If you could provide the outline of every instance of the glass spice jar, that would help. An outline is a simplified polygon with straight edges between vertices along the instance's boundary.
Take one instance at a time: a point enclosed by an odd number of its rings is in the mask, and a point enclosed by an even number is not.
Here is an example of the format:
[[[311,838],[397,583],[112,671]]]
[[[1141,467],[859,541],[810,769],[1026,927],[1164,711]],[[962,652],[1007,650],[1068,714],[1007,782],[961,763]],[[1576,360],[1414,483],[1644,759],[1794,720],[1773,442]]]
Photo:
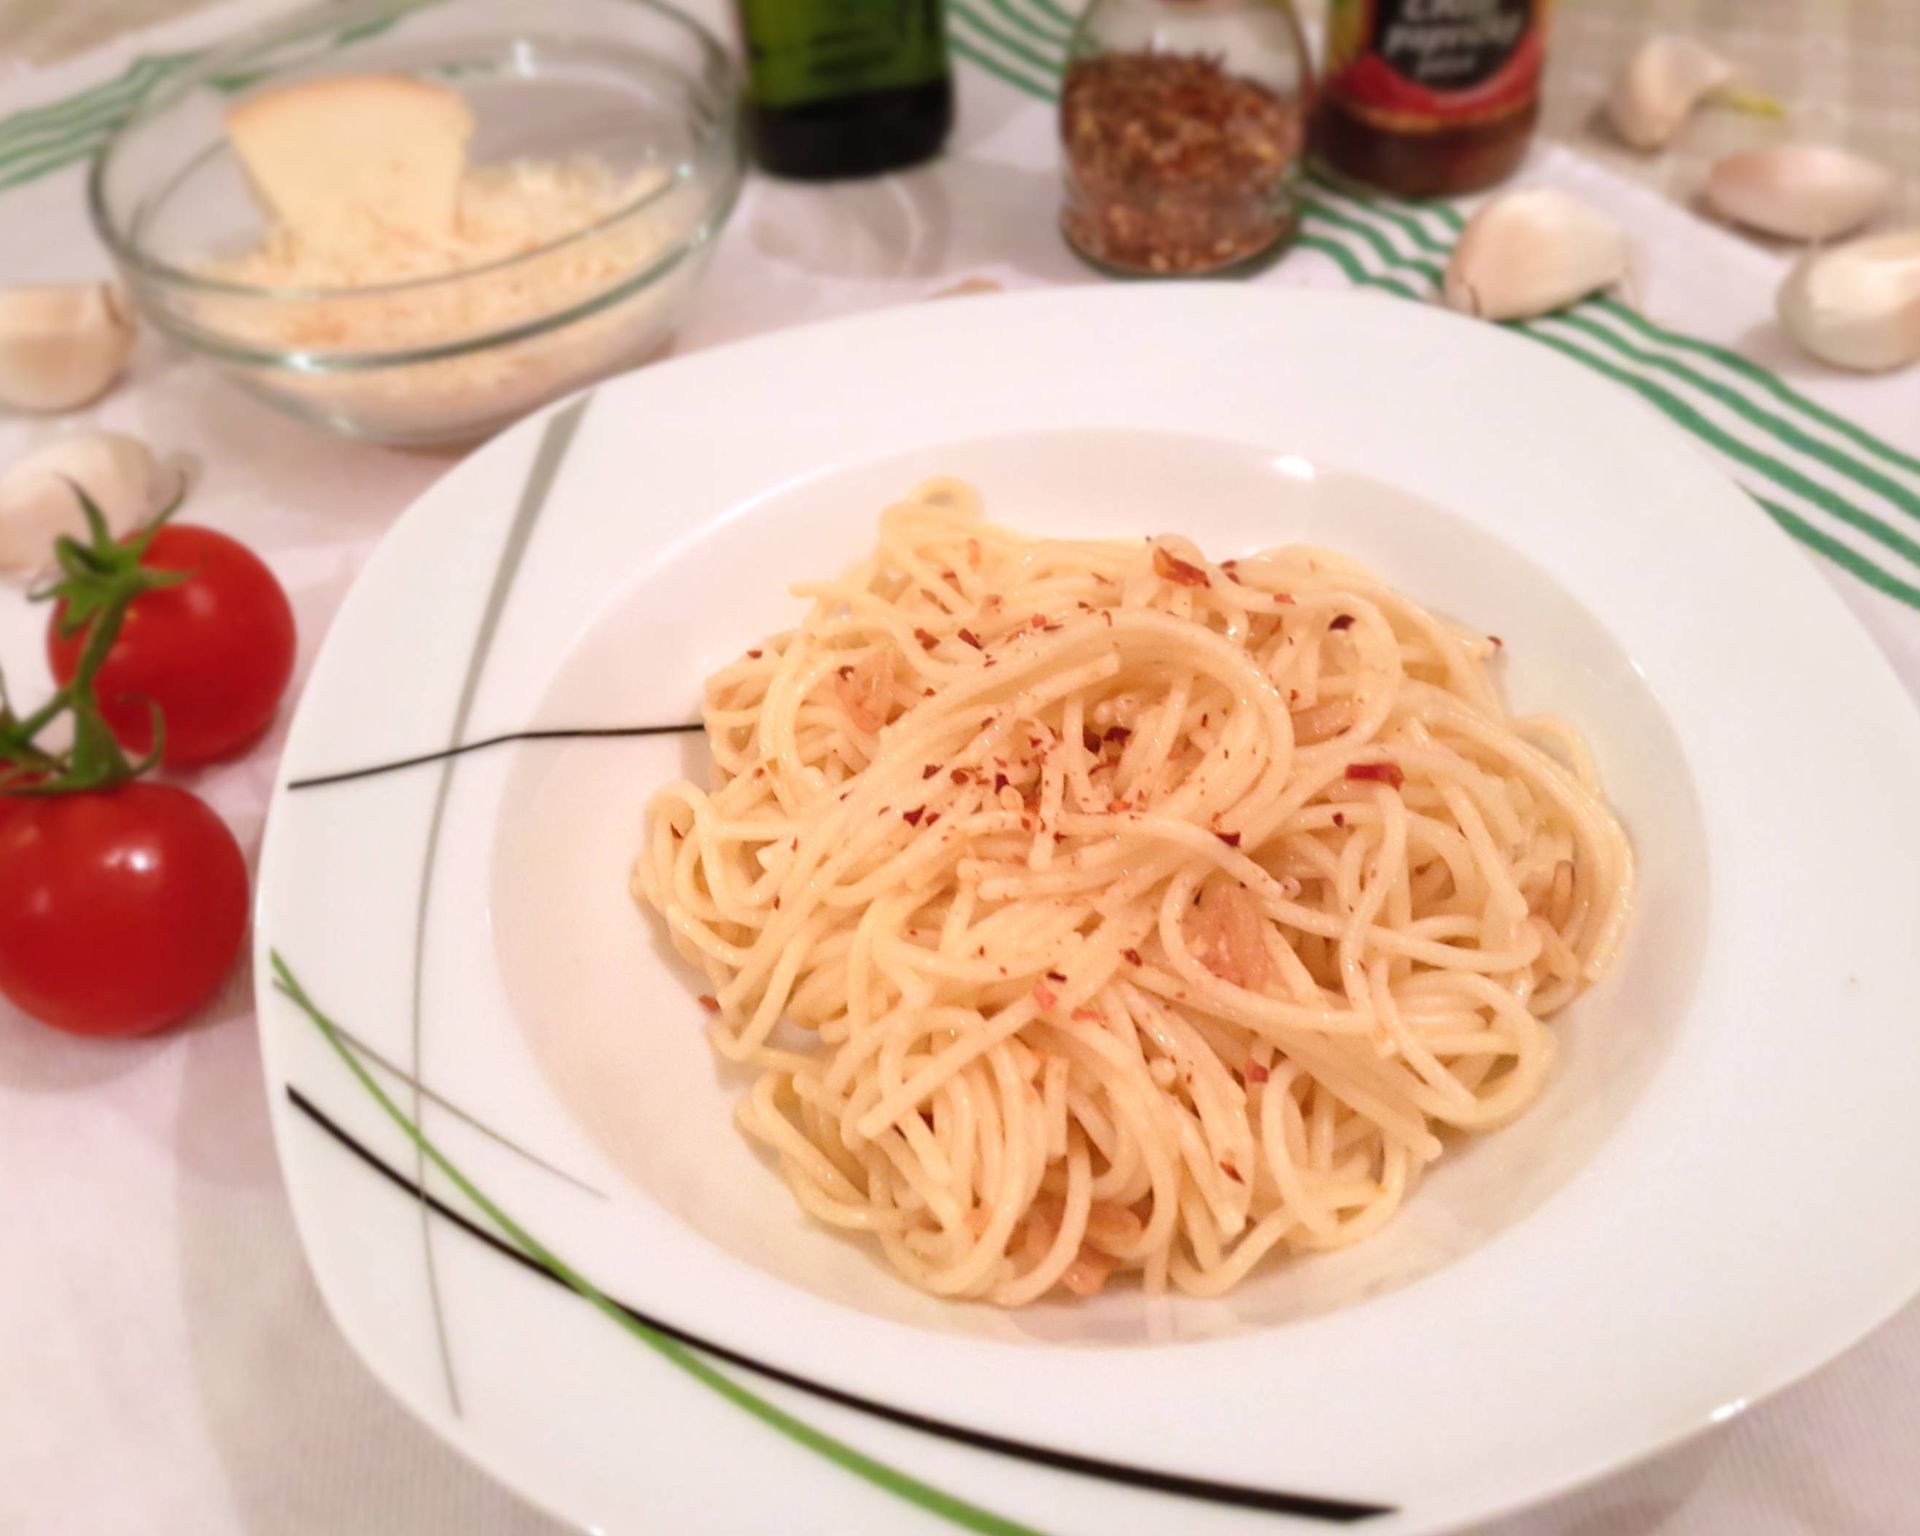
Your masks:
[[[1293,232],[1298,218],[1297,187],[1312,87],[1311,65],[1289,0],[1092,0],[1074,30],[1061,97],[1060,122],[1066,187],[1061,229],[1075,251],[1102,270],[1128,276],[1191,276],[1245,271],[1275,256]]]

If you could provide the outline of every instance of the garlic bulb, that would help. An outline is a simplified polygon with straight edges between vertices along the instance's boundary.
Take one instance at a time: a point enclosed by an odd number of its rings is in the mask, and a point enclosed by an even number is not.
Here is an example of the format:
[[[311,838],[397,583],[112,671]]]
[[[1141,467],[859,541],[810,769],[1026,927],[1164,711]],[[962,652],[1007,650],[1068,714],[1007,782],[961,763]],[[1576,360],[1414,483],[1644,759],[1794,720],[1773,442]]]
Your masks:
[[[1727,218],[1772,234],[1803,241],[1827,241],[1855,230],[1886,206],[1896,187],[1896,176],[1883,166],[1838,148],[1801,144],[1786,144],[1732,155],[1717,162],[1709,171],[1704,193],[1709,204]]]
[[[153,452],[140,440],[116,433],[94,433],[56,439],[14,463],[0,479],[0,569],[32,574],[51,563],[55,538],[62,534],[85,535],[86,522],[70,481],[86,489],[116,535],[126,532],[158,508],[158,474]]]
[[[104,393],[123,370],[135,339],[135,327],[120,293],[112,284],[98,284],[0,289],[0,406],[37,411],[61,411],[84,405]]]
[[[1649,150],[1661,147],[1673,139],[1697,105],[1710,97],[1725,104],[1768,115],[1780,115],[1778,102],[1741,84],[1738,67],[1692,38],[1656,35],[1638,48],[1616,79],[1606,104],[1606,115],[1621,138],[1633,147]]]
[[[1811,355],[1837,366],[1868,372],[1900,367],[1920,359],[1920,230],[1864,238],[1832,249],[1810,253],[1790,271],[1779,292],[1778,311],[1782,328]]]
[[[1457,242],[1445,272],[1442,297],[1448,308],[1491,320],[1526,319],[1560,309],[1625,278],[1629,263],[1628,242],[1619,227],[1596,209],[1569,194],[1552,188],[1525,188],[1495,196],[1473,213]]]

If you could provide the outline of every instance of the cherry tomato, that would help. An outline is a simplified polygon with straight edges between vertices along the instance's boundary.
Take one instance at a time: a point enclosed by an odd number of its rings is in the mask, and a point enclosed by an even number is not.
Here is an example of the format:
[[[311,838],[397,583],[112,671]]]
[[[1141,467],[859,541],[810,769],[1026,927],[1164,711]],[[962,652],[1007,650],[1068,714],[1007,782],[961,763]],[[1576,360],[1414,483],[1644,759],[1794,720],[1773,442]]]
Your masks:
[[[176,768],[223,758],[250,743],[268,727],[291,677],[295,651],[295,624],[286,594],[269,569],[244,545],[218,532],[196,526],[167,524],[159,530],[139,564],[146,568],[190,573],[183,583],[141,594],[129,606],[122,629],[95,680],[101,716],[130,755],[143,756],[152,747],[151,706],[158,706],[164,718],[164,762]],[[50,624],[46,649],[55,678],[64,686],[74,676],[85,636],[60,634],[67,604],[59,604]]]
[[[248,882],[242,851],[223,821],[198,798],[178,788],[135,781],[107,790],[39,798],[0,795],[0,991],[31,1016],[70,1033],[98,1036],[138,1035],[178,1022],[213,993],[234,963],[247,922]]]

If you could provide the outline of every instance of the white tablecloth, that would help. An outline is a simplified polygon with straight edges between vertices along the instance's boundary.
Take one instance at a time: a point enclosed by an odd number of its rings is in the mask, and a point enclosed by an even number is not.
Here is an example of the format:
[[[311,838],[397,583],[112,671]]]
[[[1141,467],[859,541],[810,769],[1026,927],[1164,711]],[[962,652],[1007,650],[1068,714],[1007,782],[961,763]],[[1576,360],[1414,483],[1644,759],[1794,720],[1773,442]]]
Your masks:
[[[0,1008],[0,1533],[171,1534],[485,1533],[551,1536],[560,1529],[454,1457],[383,1394],[326,1320],[300,1253],[270,1145],[251,1010],[251,977],[240,974],[194,1026],[153,1041],[91,1043],[52,1034]],[[953,153],[935,168],[827,192],[755,182],[741,205],[681,346],[687,349],[812,317],[920,298],[974,275],[1010,286],[1088,280],[1054,234],[1055,186],[1043,114],[998,81],[968,68]],[[1912,1307],[1837,1363],[1740,1419],[1648,1464],[1493,1527],[1500,1536],[1781,1536],[1920,1532],[1920,1307]],[[268,556],[295,599],[305,670],[352,575],[400,510],[447,466],[448,457],[349,445],[280,418],[148,342],[130,384],[75,421],[0,420],[0,463],[49,434],[98,421],[200,462],[190,517],[235,532]],[[1831,380],[1793,364],[1762,325],[1780,261],[1560,150],[1537,155],[1529,174],[1582,189],[1629,223],[1647,275],[1645,305],[1654,318],[1753,353],[1832,408],[1913,452],[1920,449],[1920,371],[1892,381]],[[80,211],[78,171],[68,170],[0,194],[0,282],[71,280],[106,268]],[[237,8],[223,7],[53,71],[20,75],[0,86],[0,117],[115,76],[133,54],[190,46],[232,31]],[[194,780],[256,851],[279,733],[248,758]],[[1920,614],[1822,565],[1920,696]],[[37,645],[42,615],[0,590],[0,663],[23,700],[46,685]],[[1265,280],[1319,284],[1347,282],[1332,260],[1301,250]]]

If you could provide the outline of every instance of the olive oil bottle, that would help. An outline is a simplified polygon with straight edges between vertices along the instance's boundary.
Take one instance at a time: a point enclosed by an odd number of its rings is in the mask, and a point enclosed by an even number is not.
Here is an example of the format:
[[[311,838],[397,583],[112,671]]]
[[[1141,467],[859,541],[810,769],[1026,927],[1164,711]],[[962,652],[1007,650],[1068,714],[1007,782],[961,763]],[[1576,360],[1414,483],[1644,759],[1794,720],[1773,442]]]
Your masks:
[[[922,161],[939,151],[952,124],[953,94],[940,0],[736,0],[748,64],[747,123],[750,147],[759,165],[778,176],[815,179],[872,174]]]

